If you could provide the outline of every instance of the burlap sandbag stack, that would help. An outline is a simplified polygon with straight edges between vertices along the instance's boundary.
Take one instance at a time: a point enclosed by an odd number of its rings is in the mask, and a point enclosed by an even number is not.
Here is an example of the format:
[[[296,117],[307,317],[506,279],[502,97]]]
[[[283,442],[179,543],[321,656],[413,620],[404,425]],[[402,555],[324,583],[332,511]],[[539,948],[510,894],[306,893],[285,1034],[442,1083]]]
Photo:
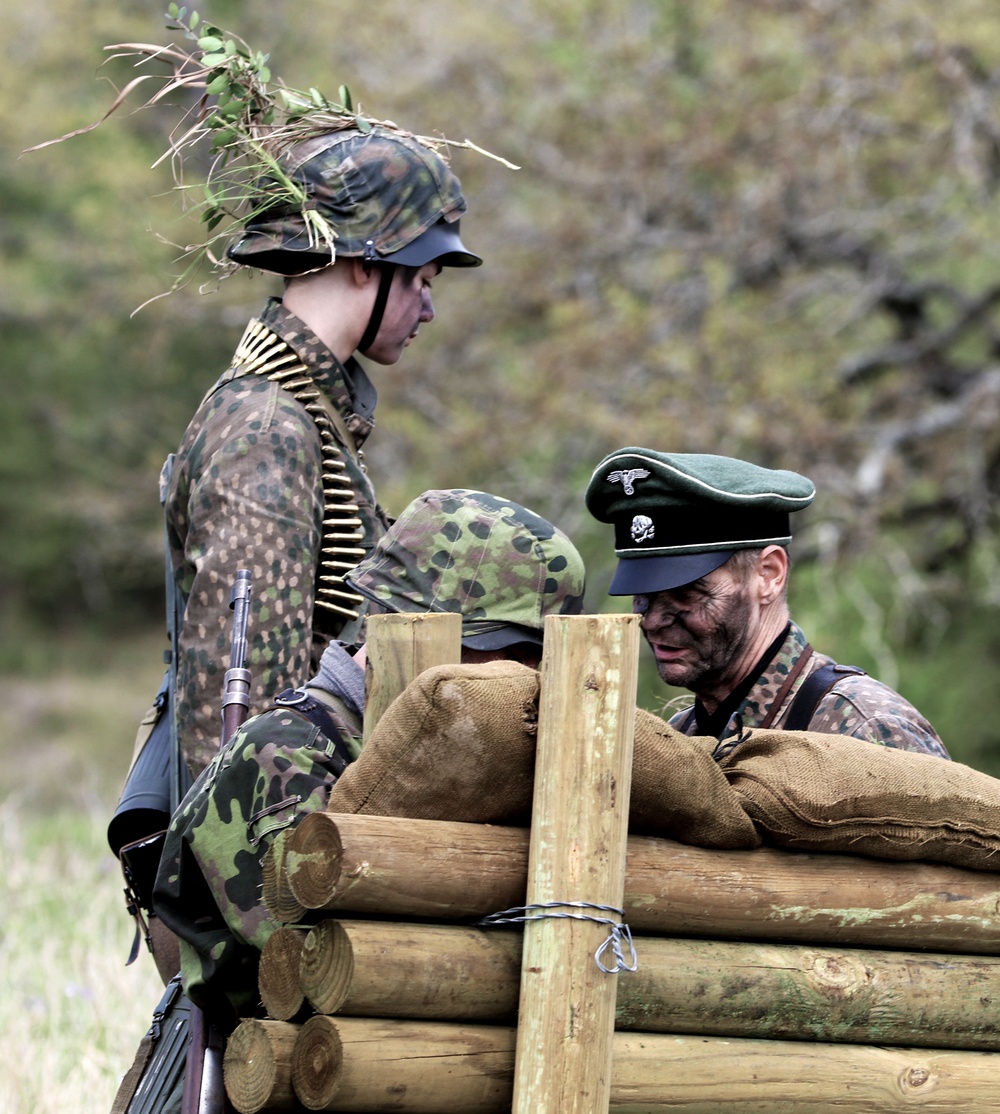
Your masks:
[[[519,663],[500,661],[477,665],[444,665],[425,671],[393,702],[373,731],[359,758],[350,766],[332,790],[327,811],[428,819],[527,825],[531,811],[538,709],[539,673]],[[685,737],[648,712],[637,710],[629,829],[711,848],[748,849],[761,845],[759,834],[712,756],[713,740]]]
[[[978,870],[1000,870],[1000,780],[962,764],[924,754],[901,751],[850,737],[801,732],[753,731],[719,763],[746,810],[770,843],[793,849],[865,855],[885,859],[938,861]]]

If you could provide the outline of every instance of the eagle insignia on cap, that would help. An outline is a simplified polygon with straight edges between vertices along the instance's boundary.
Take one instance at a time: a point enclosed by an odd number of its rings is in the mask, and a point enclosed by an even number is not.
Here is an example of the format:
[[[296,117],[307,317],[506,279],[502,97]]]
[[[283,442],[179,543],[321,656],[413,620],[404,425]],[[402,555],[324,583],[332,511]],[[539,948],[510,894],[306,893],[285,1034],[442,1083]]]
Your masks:
[[[613,471],[607,475],[607,482],[612,483],[622,482],[623,486],[624,494],[631,495],[635,494],[634,481],[648,477],[650,473],[647,469],[641,468],[621,470]]]
[[[642,515],[638,515],[633,518],[631,526],[631,535],[634,542],[639,543],[652,539],[655,534],[655,529],[652,521],[649,517]]]

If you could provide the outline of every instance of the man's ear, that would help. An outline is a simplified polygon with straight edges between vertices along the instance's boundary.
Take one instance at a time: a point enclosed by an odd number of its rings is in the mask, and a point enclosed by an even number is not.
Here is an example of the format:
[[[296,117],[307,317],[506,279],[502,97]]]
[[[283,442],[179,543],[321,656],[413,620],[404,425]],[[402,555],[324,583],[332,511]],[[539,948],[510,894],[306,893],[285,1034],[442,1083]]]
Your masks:
[[[380,272],[378,268],[365,265],[365,261],[359,257],[352,257],[342,261],[350,264],[351,270],[351,277],[354,283],[359,288],[365,288],[373,282],[377,284]]]
[[[759,599],[762,604],[771,604],[783,597],[786,589],[789,569],[789,557],[786,549],[782,546],[772,545],[764,548],[758,558],[756,570],[759,581]]]

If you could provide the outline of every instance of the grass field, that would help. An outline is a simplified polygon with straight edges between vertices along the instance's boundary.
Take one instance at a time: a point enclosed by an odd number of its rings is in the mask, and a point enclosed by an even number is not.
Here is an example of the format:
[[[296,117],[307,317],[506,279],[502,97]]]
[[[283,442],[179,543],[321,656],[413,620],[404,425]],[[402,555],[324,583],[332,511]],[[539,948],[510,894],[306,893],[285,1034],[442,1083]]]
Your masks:
[[[0,1111],[10,1114],[106,1114],[163,990],[151,959],[145,950],[133,966],[125,967],[134,931],[125,910],[119,869],[107,846],[105,833],[131,753],[136,724],[152,696],[161,673],[159,640],[148,636],[111,647],[76,642],[55,648],[50,675],[44,680],[34,672],[0,677],[0,736],[5,742],[0,770],[0,936],[0,1039],[5,1052],[4,1072],[0,1072]]]

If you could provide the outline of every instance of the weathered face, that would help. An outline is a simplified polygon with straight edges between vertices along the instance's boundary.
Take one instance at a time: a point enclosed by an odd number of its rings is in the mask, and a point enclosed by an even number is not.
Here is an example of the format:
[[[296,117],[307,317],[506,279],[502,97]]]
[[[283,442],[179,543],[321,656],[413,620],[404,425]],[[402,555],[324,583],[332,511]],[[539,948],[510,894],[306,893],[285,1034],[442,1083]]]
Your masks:
[[[366,358],[385,366],[394,364],[400,359],[404,350],[417,335],[420,325],[432,321],[435,315],[431,294],[434,279],[440,274],[441,267],[436,261],[417,268],[400,266],[396,267],[381,324],[375,339],[364,354]]]
[[[641,627],[655,658],[659,675],[665,683],[689,689],[699,695],[731,690],[743,678],[745,653],[756,633],[757,610],[747,578],[734,572],[728,563],[698,580],[675,589],[633,597],[633,610],[642,616]]]

